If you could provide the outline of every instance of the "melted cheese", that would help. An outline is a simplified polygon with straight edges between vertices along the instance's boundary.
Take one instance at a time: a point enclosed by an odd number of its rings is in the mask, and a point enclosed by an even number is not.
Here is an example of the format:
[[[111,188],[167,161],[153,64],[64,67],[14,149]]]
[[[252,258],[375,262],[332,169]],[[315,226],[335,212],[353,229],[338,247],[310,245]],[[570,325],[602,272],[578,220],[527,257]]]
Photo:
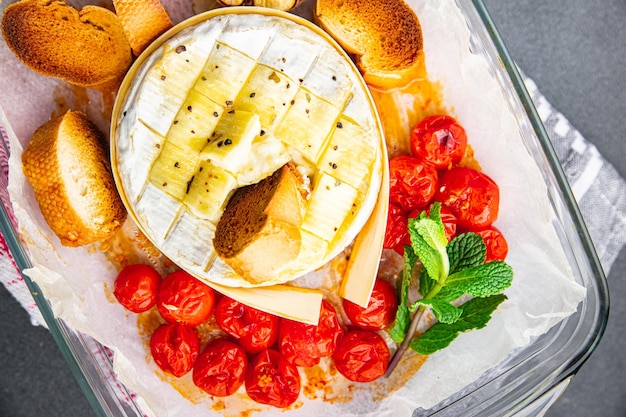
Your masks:
[[[345,55],[315,27],[291,17],[245,11],[235,13],[222,11],[184,22],[177,33],[160,45],[153,45],[141,56],[122,86],[116,105],[112,135],[115,177],[131,216],[156,247],[181,268],[240,299],[244,290],[227,288],[253,286],[215,256],[212,241],[216,223],[229,197],[236,188],[262,180],[290,160],[313,186],[304,209],[303,248],[297,260],[286,266],[271,284],[284,283],[322,266],[351,243],[372,212],[380,186],[383,163],[381,129],[367,88]],[[272,287],[256,296],[249,292],[245,302],[265,310],[307,321],[315,318],[321,297],[319,292]],[[263,304],[265,300],[276,306],[276,294],[287,294],[295,290],[298,296],[288,302],[302,305],[282,312]]]

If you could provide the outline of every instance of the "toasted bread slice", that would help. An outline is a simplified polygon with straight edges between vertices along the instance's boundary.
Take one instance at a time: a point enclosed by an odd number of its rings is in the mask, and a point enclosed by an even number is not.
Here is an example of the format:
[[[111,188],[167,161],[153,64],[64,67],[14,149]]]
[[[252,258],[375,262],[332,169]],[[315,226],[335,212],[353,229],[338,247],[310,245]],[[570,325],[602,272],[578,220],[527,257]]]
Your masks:
[[[3,15],[2,24],[2,33],[10,50],[28,67],[35,72],[52,77],[60,78],[72,84],[83,87],[104,89],[112,86],[116,80],[120,82],[133,60],[129,43],[115,14],[105,8],[94,6],[86,6],[79,11],[61,1],[39,0],[22,0],[7,7]]]
[[[111,172],[104,136],[83,112],[69,111],[62,116],[46,123],[36,130],[27,148],[22,155],[23,170],[27,179],[34,189],[35,196],[45,220],[64,246],[79,246],[104,240],[111,236],[122,224],[126,217],[126,212],[118,194]]]
[[[156,38],[161,34],[173,26],[172,22],[159,0],[115,0],[113,1],[117,15],[130,44],[132,51],[136,57]]]
[[[418,18],[412,9],[402,0],[381,0],[359,1],[331,0],[317,0],[315,15],[316,22],[336,39],[344,49],[355,57],[356,63],[368,84],[383,88],[393,88],[405,85],[420,72],[422,64],[423,42],[421,27]]]
[[[296,259],[300,251],[301,241],[300,225],[302,221],[301,212],[303,198],[300,189],[301,179],[294,166],[287,164],[267,178],[255,184],[238,189],[230,199],[217,225],[213,242],[217,254],[236,272],[250,282],[257,284],[273,279],[277,271],[283,268],[287,263]]]

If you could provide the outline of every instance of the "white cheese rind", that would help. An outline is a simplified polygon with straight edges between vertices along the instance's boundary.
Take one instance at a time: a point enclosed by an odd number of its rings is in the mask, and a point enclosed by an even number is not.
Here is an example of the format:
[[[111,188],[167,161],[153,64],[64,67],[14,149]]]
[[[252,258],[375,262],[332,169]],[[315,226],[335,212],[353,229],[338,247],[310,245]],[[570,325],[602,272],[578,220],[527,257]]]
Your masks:
[[[216,16],[180,31],[145,57],[140,57],[135,79],[126,92],[114,139],[116,177],[130,212],[144,232],[161,251],[181,267],[200,278],[224,286],[255,286],[238,275],[213,253],[212,241],[215,225],[230,195],[236,188],[257,182],[291,161],[305,177],[305,184],[312,184],[303,208],[304,253],[283,269],[269,285],[286,282],[323,265],[349,244],[365,222],[374,205],[381,175],[380,146],[382,138],[375,110],[365,86],[355,68],[333,43],[312,29],[285,18],[260,14],[241,13]],[[206,175],[207,164],[222,173],[215,176]],[[332,159],[340,161],[343,166],[332,168]]]

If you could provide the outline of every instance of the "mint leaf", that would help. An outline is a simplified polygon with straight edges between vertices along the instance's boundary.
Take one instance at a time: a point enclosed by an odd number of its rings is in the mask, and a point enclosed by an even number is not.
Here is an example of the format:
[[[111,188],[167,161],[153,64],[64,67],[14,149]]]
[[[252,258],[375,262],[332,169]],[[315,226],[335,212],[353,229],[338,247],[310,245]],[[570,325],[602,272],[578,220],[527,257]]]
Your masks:
[[[435,324],[428,330],[410,343],[410,347],[419,354],[428,355],[446,347],[462,332],[481,328],[485,327],[490,319],[492,314],[496,309],[506,298],[502,293],[484,298],[475,298],[469,301],[460,307],[462,313],[457,321],[451,324],[439,323]]]
[[[399,299],[398,306],[395,319],[389,333],[393,341],[401,344],[405,337],[406,333],[411,321],[411,315],[409,309],[409,299],[408,294],[414,267],[417,262],[417,256],[410,246],[405,246],[404,251],[404,262],[403,269],[400,276],[401,280]]]
[[[509,265],[502,261],[494,261],[474,267],[464,269],[449,276],[446,281],[446,288],[450,291],[452,290],[458,292],[467,293],[475,297],[485,297],[500,293],[511,285],[513,277],[513,270]]]
[[[445,229],[443,225],[443,222],[441,218],[441,203],[439,202],[434,202],[428,212],[428,216],[426,211],[421,212],[420,216],[427,217],[441,224],[441,226],[443,229],[445,235]]]
[[[450,264],[450,275],[466,268],[480,265],[484,263],[486,255],[486,246],[481,236],[475,233],[469,232],[460,235],[451,240],[446,248]]]
[[[435,281],[439,281],[448,275],[449,267],[448,257],[446,251],[447,240],[445,235],[445,231],[440,220],[438,222],[428,218],[419,218],[415,219],[409,219],[408,228],[411,241],[411,246],[430,275]]]
[[[460,318],[462,313],[462,309],[458,308],[446,301],[441,301],[433,299],[423,299],[416,301],[415,305],[422,305],[430,307],[437,320],[441,323],[453,323]],[[416,310],[413,307],[412,310]]]
[[[436,283],[429,275],[425,268],[420,269],[420,277],[419,294],[425,297],[432,290]]]
[[[445,286],[438,292],[433,296],[429,298],[440,301],[445,302],[450,302],[457,299],[465,294],[463,290],[458,288]]]

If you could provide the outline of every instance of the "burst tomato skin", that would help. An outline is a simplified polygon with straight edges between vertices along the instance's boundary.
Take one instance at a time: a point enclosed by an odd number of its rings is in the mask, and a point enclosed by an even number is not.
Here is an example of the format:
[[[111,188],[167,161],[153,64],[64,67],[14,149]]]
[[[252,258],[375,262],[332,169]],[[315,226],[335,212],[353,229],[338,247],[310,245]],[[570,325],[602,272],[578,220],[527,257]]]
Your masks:
[[[175,376],[180,377],[189,372],[192,368],[198,356],[200,348],[200,344],[199,339],[193,328],[177,323],[169,323],[160,325],[153,333],[150,340],[150,348],[152,356],[156,364],[163,370]]]
[[[497,260],[503,261],[506,257],[508,253],[508,244],[504,236],[498,228],[491,226],[481,230],[473,231],[482,237],[486,247],[486,257],[485,262]]]
[[[408,231],[408,218],[404,211],[399,205],[392,203],[389,204],[386,231],[383,243],[383,248],[394,250],[402,256],[404,252],[404,245],[410,245],[410,239]]]
[[[242,347],[249,353],[257,353],[272,346],[277,339],[279,326],[279,318],[274,315],[255,309],[223,295],[215,310],[215,316],[218,326],[224,331],[237,340]]]
[[[343,306],[347,316],[354,325],[365,330],[381,330],[385,328],[394,321],[397,308],[397,298],[395,290],[388,281],[381,279],[376,279],[367,307],[362,307],[348,300],[343,299]]]
[[[497,219],[499,207],[499,189],[497,185],[490,177],[483,173],[470,168],[458,167],[447,171],[441,176],[434,201],[438,201],[449,208],[457,218],[458,227],[470,230],[478,230],[489,226]]]
[[[419,158],[413,156],[403,155],[391,159],[389,164],[390,176],[390,202],[398,205],[407,213],[415,209],[423,208],[430,203],[435,193],[438,179],[438,173],[435,167],[429,163]]]
[[[156,304],[157,296],[161,283],[161,278],[159,274],[153,267],[143,264],[133,264],[122,269],[116,278],[114,285],[114,295],[120,304],[130,311],[137,313],[145,312],[151,308]]]
[[[388,347],[383,338],[377,333],[372,331],[358,330],[352,330],[345,335],[333,356],[334,363],[337,370],[349,380],[357,382],[370,382],[382,376],[386,371],[389,363],[390,355]]]
[[[243,385],[248,364],[247,355],[243,348],[235,343],[222,339],[218,339],[209,343],[205,349],[198,357],[193,368],[193,372],[192,376],[194,384],[209,394],[214,396],[221,397],[229,396],[235,392]]]
[[[435,115],[423,119],[414,129],[411,134],[411,150],[413,155],[418,156],[432,164],[439,169],[449,168],[454,164],[458,163],[464,156],[467,144],[467,135],[463,127],[452,117],[445,115]]]
[[[265,349],[257,354],[250,364],[247,371],[245,381],[246,392],[250,398],[259,403],[271,405],[279,408],[283,408],[287,407],[295,402],[299,395],[301,387],[301,380],[297,367],[282,357],[278,351],[271,349]]]
[[[320,358],[330,356],[333,354],[344,332],[339,322],[337,314],[334,308],[331,304],[323,299],[320,314],[320,318],[317,325],[312,325],[285,319],[281,320],[278,342],[279,349],[284,358],[295,365],[309,367],[319,364]]]
[[[213,311],[215,296],[213,291],[210,287],[196,279],[185,271],[179,270],[168,275],[162,282],[160,290],[157,297],[157,307],[159,312],[164,319],[171,323],[175,322],[191,326],[196,326],[202,323],[208,319]]]

